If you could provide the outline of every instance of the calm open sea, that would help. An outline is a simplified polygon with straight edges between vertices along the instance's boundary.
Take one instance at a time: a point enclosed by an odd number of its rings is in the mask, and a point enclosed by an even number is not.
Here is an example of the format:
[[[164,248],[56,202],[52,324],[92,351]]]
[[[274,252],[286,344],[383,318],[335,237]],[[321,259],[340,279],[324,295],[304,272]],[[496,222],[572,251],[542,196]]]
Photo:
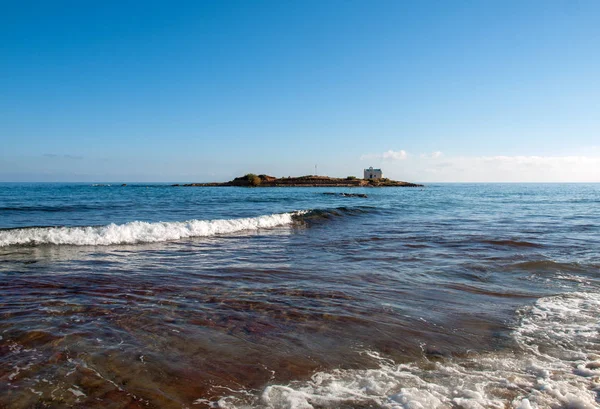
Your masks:
[[[466,408],[600,408],[600,184],[444,184],[415,188],[349,189],[307,188],[187,188],[162,185],[0,184],[0,408],[76,407],[81,408]],[[367,193],[367,199],[322,193]]]

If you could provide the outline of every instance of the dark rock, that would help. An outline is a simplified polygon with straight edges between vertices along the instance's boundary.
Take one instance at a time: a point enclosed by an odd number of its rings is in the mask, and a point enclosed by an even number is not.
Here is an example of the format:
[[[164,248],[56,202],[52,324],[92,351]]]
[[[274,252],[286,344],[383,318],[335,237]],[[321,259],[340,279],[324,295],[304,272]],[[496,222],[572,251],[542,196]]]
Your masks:
[[[327,195],[337,196],[348,197],[367,198],[369,197],[365,194],[344,193],[329,192],[325,192],[322,194]]]

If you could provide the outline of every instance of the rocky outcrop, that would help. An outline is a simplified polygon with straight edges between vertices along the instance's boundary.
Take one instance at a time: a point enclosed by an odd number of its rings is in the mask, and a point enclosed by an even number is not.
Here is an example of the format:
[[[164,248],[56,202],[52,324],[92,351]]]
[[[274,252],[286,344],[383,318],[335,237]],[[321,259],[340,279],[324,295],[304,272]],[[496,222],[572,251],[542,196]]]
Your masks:
[[[369,180],[353,178],[334,178],[326,176],[320,176],[312,175],[297,177],[277,178],[272,176],[261,174],[262,175],[248,174],[228,182],[220,183],[194,183],[181,185],[187,187],[219,187],[228,186],[251,187],[422,187],[423,185],[400,181],[394,181],[386,178],[374,180]]]
[[[329,192],[325,192],[324,195],[336,196],[347,197],[367,198],[368,198],[368,195],[364,194],[345,193]]]

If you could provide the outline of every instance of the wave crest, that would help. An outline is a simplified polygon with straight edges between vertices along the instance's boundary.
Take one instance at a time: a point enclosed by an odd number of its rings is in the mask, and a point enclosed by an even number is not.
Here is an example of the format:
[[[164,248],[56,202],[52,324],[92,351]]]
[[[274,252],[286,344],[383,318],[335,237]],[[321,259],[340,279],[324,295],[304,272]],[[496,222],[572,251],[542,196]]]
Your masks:
[[[302,214],[302,212],[295,212],[258,216],[260,217],[220,220],[191,220],[183,222],[149,222],[135,221],[119,225],[113,224],[102,226],[72,227],[38,227],[15,229],[0,231],[0,247],[19,245],[38,245],[42,244],[91,246],[104,245],[146,243],[168,241],[194,237],[202,237],[239,232],[239,231],[263,229],[292,224],[294,216]]]

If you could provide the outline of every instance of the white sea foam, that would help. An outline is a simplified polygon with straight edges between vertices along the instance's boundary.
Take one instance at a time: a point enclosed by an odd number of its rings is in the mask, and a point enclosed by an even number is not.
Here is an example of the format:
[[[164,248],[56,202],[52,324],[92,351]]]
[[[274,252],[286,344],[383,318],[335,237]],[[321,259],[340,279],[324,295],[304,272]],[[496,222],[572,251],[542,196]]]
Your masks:
[[[203,237],[236,232],[269,228],[292,224],[294,214],[302,214],[297,212],[259,216],[260,217],[220,220],[193,220],[182,222],[162,222],[152,223],[136,221],[119,225],[113,224],[104,226],[84,227],[47,227],[16,229],[0,231],[0,246],[49,244],[62,245],[102,245],[146,243],[167,241],[193,237]]]
[[[254,403],[230,396],[213,403],[213,407],[239,408],[244,407],[257,407],[298,409],[351,407],[362,406],[396,409],[448,409],[452,408],[475,409],[493,408],[534,409],[551,408],[598,409],[600,396],[600,295],[588,293],[572,293],[559,296],[542,298],[534,305],[519,311],[520,321],[513,333],[516,346],[514,350],[483,354],[467,359],[457,359],[438,362],[424,362],[398,365],[374,352],[367,352],[379,365],[374,369],[319,372],[313,375],[310,381],[268,386]]]

